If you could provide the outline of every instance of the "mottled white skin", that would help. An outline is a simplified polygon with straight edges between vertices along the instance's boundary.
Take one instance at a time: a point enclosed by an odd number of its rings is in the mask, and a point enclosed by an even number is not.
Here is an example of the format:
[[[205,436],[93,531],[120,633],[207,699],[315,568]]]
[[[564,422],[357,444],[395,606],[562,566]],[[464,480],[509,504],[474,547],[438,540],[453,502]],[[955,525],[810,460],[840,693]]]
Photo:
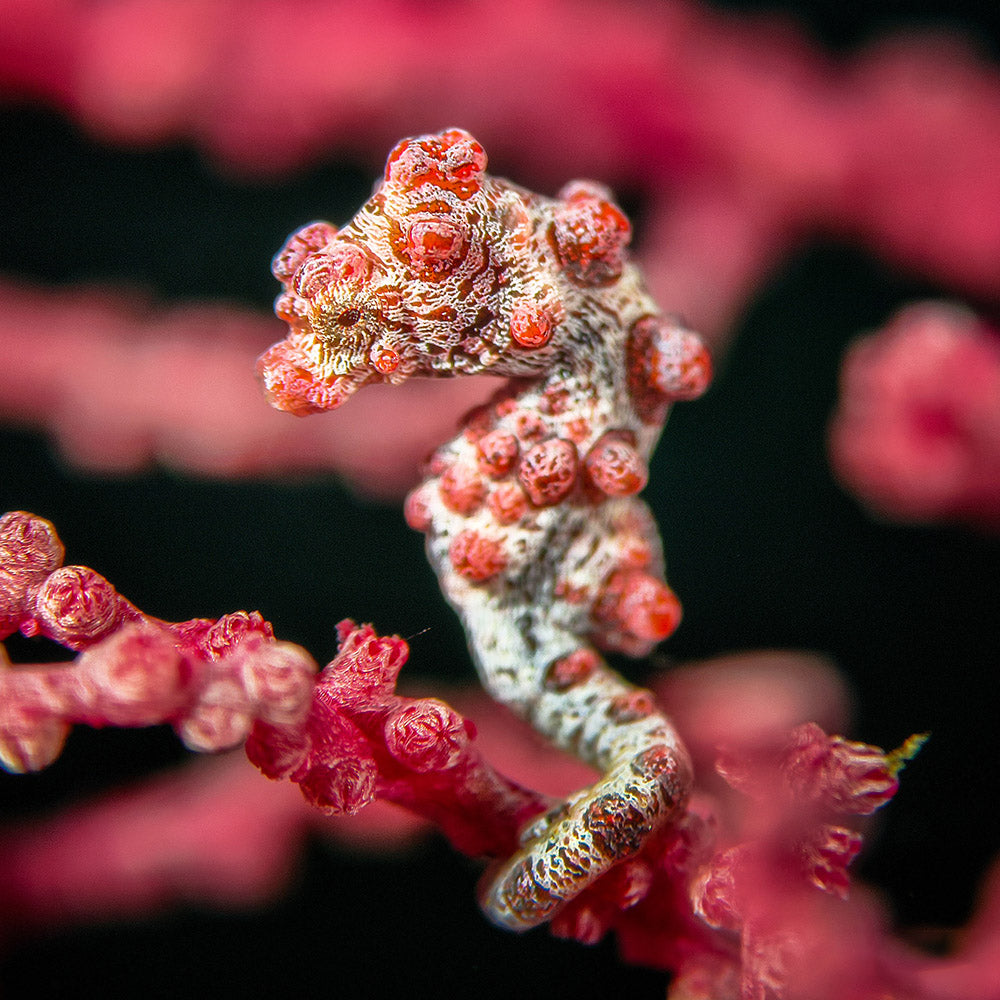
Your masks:
[[[658,532],[646,504],[634,497],[609,497],[596,505],[570,499],[553,507],[533,508],[515,525],[499,525],[485,505],[469,516],[448,509],[432,477],[420,488],[431,518],[426,547],[445,595],[462,620],[480,677],[492,696],[528,720],[545,737],[602,772],[602,780],[567,801],[555,815],[532,825],[523,836],[524,846],[495,876],[481,902],[496,923],[518,930],[533,927],[624,858],[623,852],[609,855],[586,820],[588,809],[603,799],[631,830],[621,836],[633,854],[649,834],[683,809],[691,776],[687,756],[670,721],[658,711],[628,723],[613,719],[613,701],[637,691],[604,664],[586,680],[561,691],[546,686],[546,674],[553,663],[583,648],[594,629],[590,600],[570,602],[555,593],[561,580],[595,598],[602,582],[621,562],[623,549],[639,540],[649,546],[653,571],[663,569]],[[605,431],[633,430],[639,453],[648,460],[661,428],[641,423],[625,385],[625,337],[633,319],[656,312],[634,268],[628,265],[612,294],[602,288],[600,309],[574,287],[562,289],[575,325],[572,348],[563,352],[549,377],[519,393],[515,413],[495,419],[493,427],[513,432],[520,412],[543,413],[545,388],[553,385],[570,392],[573,402],[563,415],[543,417],[548,433],[565,438],[567,422],[583,417],[591,430],[577,445],[582,456]],[[450,564],[449,547],[456,534],[470,528],[501,539],[510,561],[501,576],[482,583],[467,580]],[[476,463],[476,444],[461,434],[437,453],[450,462]],[[660,747],[672,766],[647,767],[636,759]]]
[[[545,737],[600,770],[603,778],[524,830],[521,850],[501,867],[483,895],[483,907],[494,922],[519,931],[541,923],[615,865],[638,852],[649,837],[683,809],[691,780],[689,759],[670,723],[646,695],[609,670],[590,642],[643,656],[662,635],[632,634],[626,622],[594,618],[606,582],[615,570],[636,569],[660,579],[663,567],[658,531],[646,506],[633,495],[607,495],[586,480],[582,460],[606,431],[626,434],[643,465],[654,449],[670,399],[695,396],[678,375],[676,394],[660,379],[657,407],[640,406],[632,395],[627,357],[633,324],[660,313],[624,252],[628,225],[600,187],[576,183],[551,200],[484,175],[485,154],[470,136],[454,131],[403,142],[390,156],[385,181],[351,223],[295,266],[275,269],[284,284],[289,336],[263,356],[258,368],[273,404],[301,413],[334,408],[366,382],[486,372],[513,378],[505,398],[471,420],[465,430],[434,454],[427,477],[409,500],[445,595],[461,618],[479,674],[492,696],[531,722]],[[488,499],[500,487],[518,491],[519,466],[485,474],[476,444],[486,431],[508,432],[518,441],[520,458],[535,444],[556,438],[572,443],[581,462],[570,489],[553,501],[525,502],[518,517],[498,516]],[[664,320],[657,325],[659,355],[679,370],[701,347],[696,337]],[[471,531],[503,555],[491,571],[476,575],[454,557],[455,539]],[[528,346],[512,332],[512,318],[526,303],[549,320],[548,337]],[[432,261],[412,249],[420,226],[441,224],[458,236]],[[487,499],[457,505],[442,479],[458,468],[476,480]],[[325,283],[303,280],[312,266],[362,252],[362,278],[353,262]],[[592,668],[567,680],[555,665],[581,653]],[[387,350],[394,361],[389,372],[374,364]]]

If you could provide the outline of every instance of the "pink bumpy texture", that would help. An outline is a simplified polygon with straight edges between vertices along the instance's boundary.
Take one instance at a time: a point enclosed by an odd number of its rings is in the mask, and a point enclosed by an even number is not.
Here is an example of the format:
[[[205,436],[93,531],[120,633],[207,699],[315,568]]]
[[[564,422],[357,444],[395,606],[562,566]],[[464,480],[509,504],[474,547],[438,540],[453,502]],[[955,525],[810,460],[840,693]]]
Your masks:
[[[518,850],[484,889],[484,909],[500,925],[523,930],[546,920],[606,871],[630,856],[684,809],[691,782],[690,764],[672,726],[647,695],[612,673],[593,646],[644,656],[677,627],[680,605],[665,583],[659,536],[651,514],[636,495],[647,482],[647,464],[672,400],[696,398],[707,386],[711,364],[700,338],[661,315],[626,253],[631,225],[603,187],[573,181],[553,201],[486,174],[486,153],[473,137],[459,129],[402,141],[389,155],[382,185],[343,230],[319,221],[293,234],[272,265],[283,286],[275,311],[290,324],[287,337],[260,357],[257,371],[272,405],[299,415],[334,409],[365,384],[484,373],[512,380],[428,461],[424,481],[407,499],[407,522],[426,535],[428,552],[445,594],[463,621],[476,665],[488,690],[560,746],[601,770],[603,778],[529,826]]]
[[[74,662],[11,668],[0,645],[0,767],[16,773],[46,768],[60,753],[73,723],[101,726],[145,726],[170,722],[188,747],[201,752],[229,749],[244,744],[256,719],[279,727],[303,723],[310,708],[317,665],[302,648],[274,640],[272,628],[258,613],[235,612],[214,620],[200,618],[174,624],[147,615],[116,591],[109,581],[87,566],[63,565],[64,548],[50,521],[15,510],[0,517],[0,641],[17,631],[27,636],[43,636],[82,654]]]
[[[553,804],[550,797],[527,790],[496,772],[472,745],[476,727],[438,699],[405,697],[395,693],[396,676],[408,656],[408,645],[398,637],[380,637],[369,627],[340,622],[338,656],[320,672],[305,649],[274,639],[272,627],[256,612],[233,612],[217,620],[197,619],[172,624],[146,614],[115,590],[109,581],[89,567],[62,565],[64,549],[52,523],[35,515],[15,510],[0,517],[0,641],[17,631],[27,636],[44,636],[81,653],[73,662],[11,666],[0,643],[0,767],[18,773],[43,769],[56,759],[73,724],[126,727],[171,723],[189,749],[210,753],[244,745],[248,756],[266,776],[296,782],[308,802],[329,814],[353,814],[377,798],[393,801],[433,821],[458,849],[474,855],[506,856],[516,849],[518,828]]]

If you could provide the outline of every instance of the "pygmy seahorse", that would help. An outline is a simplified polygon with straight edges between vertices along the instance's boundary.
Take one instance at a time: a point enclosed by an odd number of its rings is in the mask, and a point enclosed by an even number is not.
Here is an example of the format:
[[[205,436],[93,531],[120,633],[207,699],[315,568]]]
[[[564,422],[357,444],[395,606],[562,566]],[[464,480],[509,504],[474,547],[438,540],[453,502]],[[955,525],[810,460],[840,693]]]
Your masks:
[[[399,383],[412,376],[501,375],[511,379],[496,397],[470,416],[457,436],[435,452],[405,507],[408,524],[426,534],[426,547],[444,593],[463,622],[477,670],[492,695],[530,721],[545,737],[601,770],[601,779],[525,829],[519,851],[503,865],[484,893],[483,906],[495,923],[520,930],[540,923],[616,863],[637,853],[650,835],[683,809],[691,781],[689,760],[673,728],[647,692],[630,685],[609,668],[594,647],[644,655],[678,626],[681,605],[665,583],[658,529],[638,494],[647,482],[647,463],[672,400],[697,398],[710,380],[710,358],[698,337],[661,313],[626,253],[632,227],[607,190],[591,182],[571,182],[552,200],[487,174],[484,148],[466,132],[455,129],[404,140],[389,155],[382,183],[343,229],[318,221],[296,232],[274,259],[273,271],[284,287],[275,310],[289,325],[288,336],[261,356],[257,370],[272,405],[299,415],[336,408],[367,382]]]

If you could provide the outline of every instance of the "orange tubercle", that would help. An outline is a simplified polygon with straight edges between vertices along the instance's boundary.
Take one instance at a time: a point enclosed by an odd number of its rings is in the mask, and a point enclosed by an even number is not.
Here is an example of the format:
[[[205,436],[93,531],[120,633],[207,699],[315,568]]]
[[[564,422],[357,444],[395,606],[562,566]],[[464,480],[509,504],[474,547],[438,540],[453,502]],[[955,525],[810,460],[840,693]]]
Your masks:
[[[551,338],[553,324],[547,312],[535,302],[523,301],[516,304],[512,310],[510,325],[512,339],[521,347],[532,349],[544,346]]]
[[[381,348],[373,352],[372,364],[374,368],[382,374],[386,375],[390,374],[396,370],[400,362],[400,358],[396,351],[388,348]]]
[[[502,545],[498,540],[487,537],[469,528],[455,536],[449,548],[449,559],[455,571],[473,583],[483,583],[498,575],[507,566],[507,559]]]
[[[493,478],[499,478],[506,475],[512,468],[519,454],[519,446],[516,438],[510,433],[500,430],[494,430],[486,433],[477,441],[477,448],[479,465],[483,472]]]
[[[604,494],[611,496],[628,496],[636,494],[644,488],[648,479],[648,471],[645,463],[634,446],[634,435],[627,432],[609,432],[601,436],[587,454],[584,464],[589,481]]]
[[[551,438],[534,446],[524,454],[518,466],[518,479],[533,504],[538,507],[548,507],[557,504],[570,494],[576,482],[579,462],[576,446],[570,441],[560,438]]]
[[[486,485],[475,469],[467,464],[460,462],[448,467],[443,473],[439,482],[439,490],[442,501],[451,510],[458,514],[467,515],[475,512],[482,504],[486,496]]]
[[[499,484],[490,494],[487,500],[487,505],[496,520],[501,524],[512,524],[520,520],[528,511],[528,499],[520,485],[515,482],[505,482]]]
[[[682,615],[681,605],[673,591],[661,580],[641,570],[624,570],[611,573],[594,607],[594,617],[602,623],[615,626],[637,639],[649,641],[661,641],[673,633],[680,623]]]
[[[583,647],[554,662],[547,669],[544,681],[545,687],[550,690],[563,691],[586,681],[599,669],[601,662],[600,657],[591,649]]]

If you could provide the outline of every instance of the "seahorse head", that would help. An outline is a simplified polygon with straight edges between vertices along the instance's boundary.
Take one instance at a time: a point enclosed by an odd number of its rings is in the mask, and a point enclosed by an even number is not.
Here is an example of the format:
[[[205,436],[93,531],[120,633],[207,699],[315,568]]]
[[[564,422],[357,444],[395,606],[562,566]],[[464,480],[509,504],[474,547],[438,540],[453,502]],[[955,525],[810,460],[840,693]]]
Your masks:
[[[480,143],[465,131],[452,129],[401,141],[390,153],[380,185],[351,221],[339,231],[327,223],[313,223],[294,234],[274,259],[272,270],[283,286],[275,312],[290,325],[287,337],[260,357],[257,370],[272,406],[302,414],[335,408],[363,385],[373,382],[398,383],[413,375],[447,376],[490,371],[498,375],[531,376],[546,371],[558,354],[569,297],[599,290],[619,280],[630,225],[602,187],[584,182],[567,185],[557,200],[547,199],[486,174],[487,157]]]
[[[491,250],[486,220],[496,212],[491,193],[484,190],[486,156],[480,144],[463,130],[404,140],[390,153],[381,185],[348,225],[339,230],[327,223],[313,223],[293,234],[275,258],[271,269],[284,286],[274,308],[289,325],[288,335],[260,358],[257,369],[271,404],[299,415],[337,407],[360,387],[371,382],[398,383],[416,373],[444,375],[487,368],[497,353],[488,329],[496,318],[488,300],[496,298],[498,262]]]

